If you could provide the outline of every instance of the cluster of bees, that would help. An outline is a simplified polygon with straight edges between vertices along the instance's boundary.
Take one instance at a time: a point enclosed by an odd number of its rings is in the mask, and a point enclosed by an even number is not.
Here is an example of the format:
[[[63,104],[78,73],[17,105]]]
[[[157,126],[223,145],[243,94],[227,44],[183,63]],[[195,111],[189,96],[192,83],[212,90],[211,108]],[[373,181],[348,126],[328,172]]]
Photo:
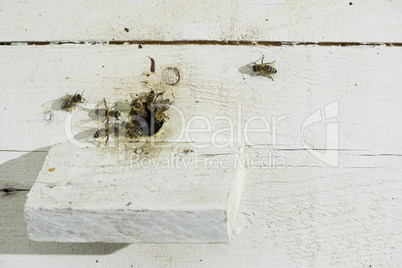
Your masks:
[[[165,113],[169,108],[172,103],[167,99],[160,97],[163,93],[156,93],[152,89],[150,92],[141,94],[138,98],[132,100],[128,119],[122,120],[122,113],[114,108],[109,109],[105,99],[103,99],[105,108],[96,109],[95,112],[98,116],[104,118],[105,126],[97,130],[93,136],[96,139],[101,139],[100,142],[106,137],[106,145],[111,134],[118,136],[122,135],[131,138],[135,138],[151,136],[157,133],[161,128],[166,118]],[[275,61],[268,63],[263,63],[264,55],[259,59],[252,63],[251,69],[254,74],[265,76],[273,80],[271,74],[277,73],[277,70],[271,66]],[[77,104],[85,101],[82,94],[68,95],[63,101],[61,105],[62,110],[71,111]],[[150,69],[151,73],[155,72],[155,60],[150,57],[151,65]],[[180,78],[177,69],[174,83],[165,82],[169,84],[176,84]],[[115,122],[110,126],[111,119]],[[256,62],[261,59],[261,63]]]
[[[99,129],[94,133],[93,137],[101,142],[106,138],[106,144],[108,143],[109,137],[112,134],[118,136],[122,135],[131,138],[136,138],[150,136],[154,135],[160,130],[166,118],[165,112],[169,109],[172,103],[169,99],[164,99],[161,97],[163,93],[156,93],[153,89],[149,92],[140,94],[138,98],[132,100],[130,105],[131,107],[128,118],[123,118],[122,113],[114,108],[109,108],[105,98],[103,99],[105,108],[100,108],[95,110],[95,114],[104,119],[104,127]],[[86,101],[81,94],[68,95],[68,97],[64,99],[61,105],[61,108],[66,111],[72,110],[77,104]],[[110,124],[113,119],[114,123]]]
[[[157,93],[152,89],[149,93],[142,92],[137,99],[133,99],[130,105],[131,107],[128,118],[123,118],[122,113],[114,108],[109,108],[105,98],[103,100],[104,104],[104,108],[95,109],[95,114],[104,119],[104,127],[98,129],[92,136],[96,139],[100,139],[101,143],[105,137],[108,144],[110,134],[132,138],[137,138],[141,137],[152,136],[160,130],[166,118],[165,112],[169,109],[172,102],[161,97],[163,93]],[[62,100],[61,109],[67,111],[71,111],[77,104],[85,101],[82,94],[67,95],[67,98]],[[155,60],[149,56],[151,63],[150,70],[151,74],[155,72]]]

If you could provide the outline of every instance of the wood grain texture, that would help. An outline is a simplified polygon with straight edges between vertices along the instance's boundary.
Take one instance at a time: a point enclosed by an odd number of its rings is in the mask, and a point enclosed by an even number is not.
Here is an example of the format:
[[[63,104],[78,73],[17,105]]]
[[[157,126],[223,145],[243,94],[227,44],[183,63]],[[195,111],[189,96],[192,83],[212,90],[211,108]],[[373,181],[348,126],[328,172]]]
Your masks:
[[[402,5],[400,1],[378,1],[374,0],[358,1],[320,1],[274,0],[267,1],[227,0],[218,3],[209,1],[201,2],[194,0],[184,2],[180,1],[141,0],[131,1],[59,1],[52,3],[41,1],[17,1],[8,0],[2,2],[0,10],[0,41],[82,41],[93,40],[102,41],[125,40],[157,40],[161,41],[184,40],[245,40],[249,41],[342,42],[402,42],[401,35],[402,22],[400,16]]]
[[[50,254],[51,255],[96,255],[111,254],[128,245],[126,244],[84,243],[67,243],[45,242],[37,242],[28,239],[26,221],[24,218],[24,205],[26,201],[28,191],[20,191],[4,195],[0,194],[0,225],[1,229],[0,244],[0,264],[7,268],[16,262],[15,266],[27,266],[26,260],[32,258],[39,260],[37,265],[34,261],[31,267],[41,267],[40,262],[45,260],[42,255]],[[24,260],[23,254],[28,258]],[[15,254],[20,255],[17,259]]]
[[[328,104],[337,103],[338,117],[326,119],[323,113],[322,122],[304,128],[304,143],[308,148],[321,149],[325,147],[326,123],[339,123],[339,149],[382,154],[401,154],[402,146],[399,141],[402,137],[400,120],[402,112],[399,108],[402,98],[400,91],[402,79],[399,74],[402,49],[398,47],[293,47],[179,46],[145,46],[142,50],[133,45],[123,46],[82,46],[67,45],[44,47],[25,46],[15,47],[0,47],[3,63],[0,67],[0,78],[5,98],[0,99],[0,106],[5,120],[2,124],[0,146],[1,150],[34,150],[66,141],[68,132],[78,140],[88,139],[102,123],[92,117],[95,105],[102,105],[102,99],[106,98],[110,104],[119,101],[127,106],[135,95],[152,89],[165,92],[165,96],[174,101],[161,140],[207,143],[214,137],[217,143],[240,140],[248,144],[269,144],[283,148],[294,149],[304,148],[302,139],[303,123],[318,110],[323,110]],[[87,102],[74,115],[71,124],[64,120],[71,115],[57,108],[58,101],[66,95],[83,91]],[[266,60],[276,60],[274,66],[279,70],[272,81],[265,77],[250,77],[251,68],[244,66],[257,59],[265,54]],[[180,70],[181,80],[177,86],[167,86],[161,81],[160,73],[166,66],[176,66]],[[181,131],[199,127],[207,127],[205,120],[209,121],[210,130],[200,134],[181,135]],[[150,64],[147,54],[156,59],[156,74],[146,77]],[[265,124],[268,130],[264,133],[251,133],[245,140],[244,129],[264,128]],[[52,120],[46,121],[43,115],[48,112],[52,112]],[[231,127],[235,130],[232,137],[227,131],[216,132]],[[15,64],[23,60],[24,64]],[[239,135],[239,125],[242,130]]]
[[[401,93],[400,60],[402,56],[400,47],[288,47],[146,46],[140,49],[135,46],[39,46],[1,47],[0,80],[4,97],[0,99],[0,109],[3,116],[0,144],[2,164],[0,170],[6,170],[5,179],[34,181],[31,165],[17,160],[23,157],[31,158],[30,151],[65,141],[64,120],[66,113],[52,109],[55,121],[45,124],[43,114],[53,102],[66,94],[86,89],[85,95],[89,103],[95,103],[105,97],[112,102],[123,99],[129,101],[129,94],[160,87],[158,75],[147,77],[141,73],[149,71],[149,55],[156,60],[157,75],[166,66],[178,66],[182,75],[182,82],[173,88],[162,88],[176,95],[175,105],[188,108],[188,118],[194,115],[202,115],[212,119],[218,114],[237,119],[237,103],[241,101],[243,126],[251,115],[264,115],[272,124],[272,116],[286,116],[277,126],[277,145],[270,135],[253,134],[249,140],[256,144],[245,148],[250,155],[269,156],[270,152],[285,159],[285,166],[251,165],[246,169],[246,180],[232,241],[226,245],[165,245],[149,244],[127,245],[38,243],[28,240],[22,213],[26,191],[0,197],[7,212],[1,212],[0,223],[9,231],[2,237],[0,262],[5,267],[17,267],[26,265],[70,267],[72,263],[85,267],[96,264],[142,267],[159,266],[223,266],[242,267],[246,266],[307,267],[339,266],[348,267],[398,267],[402,265],[401,209],[401,127]],[[339,123],[339,165],[334,169],[311,155],[302,145],[301,128],[307,117],[333,101],[339,102],[339,116],[331,121]],[[259,58],[264,53],[267,60],[276,60],[274,67],[278,69],[273,82],[263,77],[253,77],[240,73],[238,68]],[[306,143],[320,150],[325,144],[325,122],[306,128],[305,137]],[[74,135],[86,131],[89,136],[96,126],[93,119],[81,126],[82,120],[88,120],[88,110],[77,113]],[[225,122],[211,120],[211,132],[223,127]],[[44,154],[27,162],[43,163]],[[22,167],[16,174],[11,171],[13,167]],[[177,117],[172,112],[170,122],[174,123]],[[141,81],[149,79],[149,84],[145,87]]]
[[[243,186],[243,167],[235,164],[235,160],[240,151],[231,149],[190,149],[188,144],[173,143],[162,147],[156,145],[127,142],[123,145],[123,140],[118,148],[79,148],[68,142],[56,145],[51,148],[37,179],[29,193],[25,208],[29,237],[37,241],[79,242],[162,243],[210,243],[227,242],[231,236],[234,219],[238,206]],[[225,161],[225,166],[216,164]],[[138,149],[143,153],[137,154]]]
[[[32,262],[39,267],[43,265],[69,267],[73,261],[80,267],[97,264],[110,265],[133,265],[139,267],[164,266],[168,267],[187,266],[201,267],[205,265],[215,267],[229,266],[234,267],[258,267],[268,264],[278,267],[316,267],[320,266],[375,267],[398,267],[402,262],[400,252],[402,243],[400,222],[402,218],[401,209],[401,191],[400,168],[385,172],[389,169],[348,168],[330,168],[324,167],[290,168],[264,170],[265,176],[261,176],[260,172],[254,172],[247,177],[237,218],[233,240],[228,244],[191,245],[175,244],[164,245],[152,244],[119,245],[109,244],[79,244],[39,243],[28,240],[22,214],[22,208],[25,201],[25,194],[18,200],[16,196],[0,197],[1,207],[9,212],[0,221],[7,227],[9,240],[1,248],[2,255],[1,260],[6,267],[19,266]],[[17,258],[15,254],[27,254]]]

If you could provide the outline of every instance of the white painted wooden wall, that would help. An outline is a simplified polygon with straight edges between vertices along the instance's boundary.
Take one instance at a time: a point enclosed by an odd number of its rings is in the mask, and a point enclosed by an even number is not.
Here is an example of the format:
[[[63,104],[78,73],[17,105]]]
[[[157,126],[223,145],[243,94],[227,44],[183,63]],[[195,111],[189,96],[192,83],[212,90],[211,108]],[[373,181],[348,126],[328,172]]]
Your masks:
[[[402,67],[402,1],[334,1],[258,0],[196,1],[52,1],[4,1],[0,4],[0,109],[2,117],[0,132],[0,242],[0,267],[87,267],[91,266],[144,267],[327,267],[402,267],[402,146],[400,142],[402,135]],[[50,146],[66,140],[64,129],[65,112],[54,111],[54,121],[47,123],[42,119],[48,103],[66,94],[84,89],[87,100],[94,103],[104,97],[114,100],[125,99],[134,89],[143,90],[143,74],[149,67],[148,55],[152,55],[160,66],[176,65],[180,68],[183,78],[177,89],[175,102],[189,107],[189,116],[202,115],[212,119],[219,114],[236,118],[240,101],[243,127],[250,115],[262,115],[270,121],[281,118],[276,131],[276,147],[272,135],[250,134],[252,145],[245,146],[246,152],[259,158],[274,154],[285,162],[284,166],[247,165],[245,183],[232,241],[226,244],[110,244],[34,242],[28,239],[23,212],[26,195],[38,175]],[[278,71],[273,80],[240,74],[238,68],[263,55],[273,60]],[[339,164],[334,167],[318,159],[325,148],[326,126],[332,123],[339,127],[339,144],[333,150],[339,158]],[[337,116],[305,128],[303,145],[302,126],[308,117],[332,102],[337,108]],[[212,132],[222,126],[220,122],[212,121]],[[91,128],[77,124],[77,133]],[[239,47],[232,41],[250,41]],[[138,42],[143,43],[143,49],[138,48]]]

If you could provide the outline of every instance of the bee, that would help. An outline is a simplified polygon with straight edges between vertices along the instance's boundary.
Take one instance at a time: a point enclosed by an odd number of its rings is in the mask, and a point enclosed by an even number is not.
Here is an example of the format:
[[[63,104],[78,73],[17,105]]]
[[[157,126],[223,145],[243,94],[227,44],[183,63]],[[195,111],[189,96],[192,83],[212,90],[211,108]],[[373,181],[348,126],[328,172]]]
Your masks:
[[[164,111],[165,113],[164,107],[160,107],[157,109],[156,110],[154,114],[154,117],[155,123],[160,123],[160,122],[164,121],[165,117]]]
[[[152,135],[156,134],[161,128],[165,121],[165,115],[163,109],[158,108],[153,113],[152,112],[153,116],[150,121],[149,131],[150,133],[148,134]]]
[[[169,108],[167,107],[162,105],[157,107],[154,112],[152,112],[153,117],[151,119],[151,130],[150,128],[151,135],[152,135],[158,132],[161,128],[165,121],[165,118],[167,118],[166,114],[165,116],[165,111]],[[166,102],[169,104],[170,106],[170,102]]]
[[[155,72],[155,60],[152,58],[148,56],[148,57],[151,61],[151,65],[150,69],[151,73]]]
[[[141,92],[140,95],[139,93],[137,98],[140,102],[145,104],[146,102],[147,104],[147,97],[149,93],[145,92]],[[131,106],[133,106],[133,104],[136,99],[133,99],[131,103]]]
[[[64,99],[61,105],[61,109],[66,111],[70,111],[79,103],[81,103],[85,101],[86,100],[82,97],[85,90],[80,94],[77,94],[77,93],[71,96],[72,95],[67,95],[68,97]]]
[[[134,121],[135,122],[131,121],[127,122],[123,122],[122,125],[123,125],[125,130],[129,137],[133,137],[136,138],[142,136],[143,132],[142,128]]]
[[[109,127],[109,121],[107,121],[106,125],[105,123],[105,128],[99,129],[94,133],[94,138],[102,138],[100,141],[101,143],[106,136],[106,141],[105,143],[107,146],[108,142],[110,133],[118,135],[119,131],[119,130],[118,126],[114,125],[111,127]]]
[[[169,99],[164,99],[166,100],[163,100],[159,103],[153,105],[153,109],[155,109],[152,111],[155,124],[160,124],[163,120],[163,123],[166,116],[165,116],[164,112],[168,110],[173,102],[170,102]]]
[[[169,99],[166,99],[162,101],[158,104],[158,108],[159,106],[163,111],[163,112],[168,110],[173,102],[170,102]]]
[[[138,99],[136,99],[131,102],[132,109],[130,112],[131,115],[138,115],[144,118],[145,119],[149,118],[149,113],[145,105]]]
[[[163,92],[156,94],[155,91],[151,90],[146,96],[146,105],[147,109],[151,111],[153,109],[153,105],[155,101],[156,101],[159,96],[163,94]]]
[[[155,91],[151,90],[146,96],[146,101],[147,105],[152,104],[155,98]]]
[[[273,64],[275,61],[268,63],[263,63],[264,55],[261,58],[261,64],[257,64],[256,62],[252,62],[254,63],[252,67],[253,72],[258,74],[259,75],[265,75],[273,80],[274,80],[271,75],[277,73],[277,70],[268,64]]]
[[[133,99],[130,105],[132,106],[130,113],[130,117],[129,122],[123,121],[120,128],[124,129],[127,136],[134,138],[142,136],[146,137],[154,134],[159,131],[165,121],[166,116],[165,116],[164,112],[167,111],[172,103],[168,99],[164,100],[162,98],[158,98],[165,92],[157,93],[153,90],[149,92],[144,92],[139,95],[138,94],[138,98]]]
[[[114,109],[112,109],[110,110],[107,105],[105,98],[103,99],[104,101],[105,109],[96,109],[95,112],[98,116],[106,117],[107,120],[109,120],[109,117],[115,117],[117,121],[118,120],[120,116],[120,112]]]

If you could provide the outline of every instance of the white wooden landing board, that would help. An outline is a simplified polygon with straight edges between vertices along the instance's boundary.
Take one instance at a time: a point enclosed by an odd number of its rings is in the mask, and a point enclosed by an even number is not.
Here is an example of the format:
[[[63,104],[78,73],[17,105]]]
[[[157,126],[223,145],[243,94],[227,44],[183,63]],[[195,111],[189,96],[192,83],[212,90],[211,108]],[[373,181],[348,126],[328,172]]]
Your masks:
[[[67,142],[51,148],[36,182],[29,193],[25,208],[25,216],[27,220],[29,237],[38,241],[80,242],[123,242],[127,243],[144,242],[162,243],[179,242],[183,243],[210,242],[227,242],[230,236],[243,185],[243,171],[236,161],[240,152],[236,149],[198,149],[186,143],[144,143],[120,142],[119,147],[79,148]]]

